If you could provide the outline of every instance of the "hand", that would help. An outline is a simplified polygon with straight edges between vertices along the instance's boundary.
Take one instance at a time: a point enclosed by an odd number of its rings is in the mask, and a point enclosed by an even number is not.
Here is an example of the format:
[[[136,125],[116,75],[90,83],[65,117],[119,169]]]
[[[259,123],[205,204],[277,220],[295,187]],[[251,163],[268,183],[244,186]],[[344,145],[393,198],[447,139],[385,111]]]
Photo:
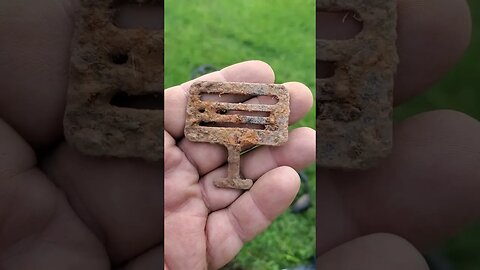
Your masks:
[[[289,206],[299,189],[299,177],[295,169],[300,169],[315,161],[315,132],[308,128],[299,128],[290,132],[288,143],[278,147],[260,147],[242,156],[241,169],[243,176],[255,181],[253,187],[245,193],[238,190],[216,188],[213,184],[214,179],[225,177],[227,156],[224,146],[206,143],[193,143],[183,137],[186,111],[186,93],[192,81],[182,85],[167,89],[165,93],[165,257],[165,269],[217,269],[229,262],[239,251],[244,243],[252,239],[263,230],[281,213]],[[198,80],[274,83],[274,72],[267,64],[257,61],[250,61],[228,67],[220,71],[206,75]],[[311,92],[307,87],[299,83],[285,83],[290,95],[290,124],[299,120],[312,108],[313,98]]]
[[[109,270],[114,269],[137,270],[160,269],[163,263],[163,162],[154,164],[135,159],[121,159],[95,158],[81,155],[64,142],[62,122],[68,81],[70,46],[73,30],[73,17],[79,1],[71,0],[23,1],[0,1],[0,73],[0,184],[0,268],[8,270],[55,269]]]
[[[8,270],[53,269],[77,269],[102,270],[111,269],[137,270],[159,269],[163,263],[164,199],[163,164],[153,164],[134,159],[95,158],[82,155],[64,142],[62,122],[68,81],[68,71],[74,12],[78,7],[78,1],[61,0],[57,1],[0,1],[0,34],[5,37],[0,44],[0,161],[0,268]],[[264,175],[251,191],[252,197],[264,193],[270,182],[280,174],[269,190],[284,192],[283,196],[273,196],[267,200],[259,200],[261,210],[265,211],[266,217],[238,216],[253,218],[257,223],[242,235],[246,239],[267,225],[265,218],[272,218],[288,205],[298,187],[298,180],[291,168],[281,167]],[[287,159],[281,150],[271,150],[279,165],[289,165],[298,168],[314,160],[314,134],[312,130],[300,129],[291,134],[291,143],[285,145],[283,149],[308,147],[307,156]],[[290,90],[299,92],[292,95],[292,103],[299,107],[292,111],[292,119],[298,119],[311,106],[312,98],[301,84],[289,84]],[[250,79],[267,82],[274,79],[268,65],[251,63],[239,66],[238,72],[252,72]],[[228,200],[235,200],[235,191],[213,192],[210,207],[219,207]],[[226,262],[239,245],[235,243],[224,258],[218,253],[214,263]],[[249,170],[251,177],[261,177],[262,171],[276,164],[264,162],[265,167]],[[182,186],[191,182],[187,175],[196,171],[185,171],[185,178],[180,178]],[[249,79],[239,74],[227,74],[232,79]],[[258,154],[270,155],[264,148],[256,150]],[[245,199],[239,199],[237,205],[245,207]],[[212,158],[213,164],[221,161],[221,155],[217,155],[217,159]],[[199,190],[199,185],[192,184],[189,190]],[[171,166],[179,155],[173,155],[171,160]],[[245,158],[244,167],[252,167]],[[178,195],[184,194],[185,190],[180,189]]]
[[[480,154],[480,125],[478,121],[462,113],[451,111],[436,111],[419,114],[395,125],[393,154],[376,168],[363,172],[344,172],[321,169],[317,170],[317,237],[318,269],[425,269],[426,265],[419,252],[426,251],[456,233],[464,226],[480,218],[480,172],[479,168]],[[469,43],[471,26],[469,11],[464,0],[427,0],[417,1],[399,0],[399,44],[400,63],[395,90],[395,104],[398,105],[419,94],[444,75],[458,60]],[[374,234],[378,232],[386,232],[391,234]],[[319,25],[329,25],[325,22]]]

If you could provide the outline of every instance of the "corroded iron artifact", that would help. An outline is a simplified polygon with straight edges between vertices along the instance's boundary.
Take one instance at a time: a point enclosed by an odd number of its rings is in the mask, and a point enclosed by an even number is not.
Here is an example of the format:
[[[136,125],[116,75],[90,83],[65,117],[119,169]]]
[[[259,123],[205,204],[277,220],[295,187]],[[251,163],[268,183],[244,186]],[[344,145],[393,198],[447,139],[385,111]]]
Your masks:
[[[396,48],[396,22],[397,18],[396,9],[397,1],[391,0],[317,0],[317,11],[340,12],[354,12],[354,18],[361,21],[363,25],[362,31],[353,38],[345,40],[333,40],[317,39],[317,61],[332,62],[335,69],[333,76],[329,78],[317,78],[317,164],[322,167],[334,168],[363,169],[373,166],[377,161],[390,153],[392,146],[392,97],[394,80],[398,59]]]
[[[114,20],[117,5],[122,4],[141,5],[160,4],[164,1],[124,0],[120,1],[108,0],[83,0],[81,13],[78,20],[72,47],[71,67],[67,106],[64,119],[65,136],[68,142],[83,153],[96,156],[139,157],[149,160],[156,161],[163,159],[163,31],[140,29],[123,29],[115,25]]]
[[[254,182],[249,179],[242,179],[240,175],[240,159],[241,151],[256,145],[263,145],[276,146],[286,142],[288,138],[289,94],[283,85],[215,82],[204,82],[194,83],[190,88],[189,92],[185,130],[186,138],[194,142],[206,142],[224,145],[228,151],[228,176],[224,179],[218,179],[214,182],[217,187],[240,189],[249,189]],[[213,94],[218,96],[227,95],[234,95],[238,98],[242,97],[245,99],[235,103],[203,98],[203,96]],[[255,104],[247,102],[240,103],[248,98],[264,96],[274,100],[275,104]]]

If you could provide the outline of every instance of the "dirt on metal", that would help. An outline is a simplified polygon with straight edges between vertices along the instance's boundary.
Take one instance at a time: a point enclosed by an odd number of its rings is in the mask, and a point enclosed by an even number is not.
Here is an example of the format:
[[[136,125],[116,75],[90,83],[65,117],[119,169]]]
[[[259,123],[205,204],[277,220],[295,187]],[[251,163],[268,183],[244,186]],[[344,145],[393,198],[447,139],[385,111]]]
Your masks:
[[[142,5],[160,5],[164,1],[146,0],[81,0],[82,7],[77,22],[72,47],[70,78],[64,122],[64,132],[68,143],[84,154],[99,156],[124,157],[137,157],[153,161],[163,160],[163,62],[164,56],[163,43],[163,31],[138,28],[123,29],[116,26],[113,20],[119,4]],[[154,103],[147,106],[138,106],[134,103],[148,99]]]
[[[350,169],[367,169],[377,164],[380,159],[388,156],[392,148],[392,125],[394,77],[398,62],[396,44],[397,0],[317,0],[317,12],[343,12],[347,14],[354,14],[353,18],[363,24],[363,28],[360,33],[350,39],[342,40],[330,40],[317,38],[317,61],[334,63],[334,75],[329,78],[317,78],[317,163],[320,167]]]
[[[290,111],[289,106],[289,95],[287,90],[283,85],[242,83],[212,82],[203,81],[195,83],[190,87],[188,99],[185,133],[186,138],[194,142],[204,142],[224,145],[228,151],[228,177],[221,179],[217,179],[214,183],[218,188],[249,189],[253,185],[253,181],[249,179],[242,179],[240,175],[240,156],[243,149],[258,145],[278,146],[288,141],[288,124]],[[276,104],[263,104],[253,103],[254,97],[258,97],[257,101],[272,100]],[[219,97],[215,99],[201,99],[205,94]],[[221,100],[222,96],[230,97],[230,100]]]

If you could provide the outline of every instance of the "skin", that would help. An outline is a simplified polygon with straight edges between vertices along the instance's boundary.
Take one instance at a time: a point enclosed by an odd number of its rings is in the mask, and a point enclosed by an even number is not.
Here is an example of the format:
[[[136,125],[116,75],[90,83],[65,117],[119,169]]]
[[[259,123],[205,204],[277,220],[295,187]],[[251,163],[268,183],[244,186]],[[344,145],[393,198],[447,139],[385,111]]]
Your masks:
[[[315,131],[308,128],[299,128],[290,132],[288,143],[280,147],[261,147],[243,156],[241,160],[241,172],[244,177],[256,180],[252,189],[244,193],[238,190],[220,189],[213,186],[214,179],[226,176],[226,152],[223,146],[204,143],[193,143],[183,138],[183,130],[185,121],[186,93],[191,82],[167,89],[165,93],[165,142],[165,247],[165,269],[216,269],[226,264],[236,255],[243,245],[268,226],[272,220],[289,206],[299,189],[299,177],[295,170],[304,167],[315,160]],[[274,73],[267,64],[257,61],[250,61],[235,65],[205,76],[199,80],[260,82],[274,83]],[[312,107],[313,100],[311,91],[301,83],[286,83],[285,86],[290,94],[290,122],[293,123],[302,118]],[[246,102],[263,102],[252,99]],[[292,156],[292,152],[303,153]]]
[[[186,84],[169,89],[165,95],[165,164],[146,163],[139,160],[96,158],[81,155],[65,143],[62,134],[62,121],[67,83],[69,45],[73,29],[73,15],[79,3],[65,0],[38,1],[21,0],[17,1],[0,1],[0,36],[4,37],[0,43],[0,215],[0,269],[158,269],[163,263],[163,242],[165,229],[165,268],[180,269],[217,268],[231,260],[245,242],[253,238],[289,205],[298,189],[298,177],[292,169],[306,166],[314,157],[314,131],[303,128],[291,132],[289,144],[275,148],[260,147],[242,159],[243,175],[257,181],[251,191],[241,194],[235,191],[214,189],[210,182],[224,171],[225,152],[213,145],[193,144],[182,139]],[[473,206],[480,204],[480,172],[476,161],[480,160],[480,126],[478,121],[458,112],[436,111],[421,114],[396,125],[394,153],[376,169],[360,173],[349,173],[319,169],[318,174],[317,256],[320,269],[335,269],[339,265],[364,265],[374,269],[425,269],[426,265],[418,254],[452,235],[465,225],[478,219],[480,211]],[[442,77],[458,60],[470,41],[470,18],[466,3],[462,0],[399,0],[399,51],[401,62],[396,82],[395,103],[399,104],[420,93]],[[274,82],[273,72],[267,64],[255,61],[238,64],[207,76],[211,80]],[[287,83],[292,96],[292,121],[298,120],[307,112],[313,100],[307,88],[300,83]],[[399,265],[399,261],[407,261],[409,266]],[[161,195],[165,190],[165,202]]]

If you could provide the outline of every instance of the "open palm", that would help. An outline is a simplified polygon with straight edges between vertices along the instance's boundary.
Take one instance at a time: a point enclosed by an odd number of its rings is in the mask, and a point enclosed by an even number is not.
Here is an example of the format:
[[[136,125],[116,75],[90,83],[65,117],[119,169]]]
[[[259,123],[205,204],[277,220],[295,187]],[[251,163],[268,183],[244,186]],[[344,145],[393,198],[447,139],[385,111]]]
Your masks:
[[[284,147],[260,147],[242,158],[243,176],[256,180],[252,189],[246,193],[214,188],[211,181],[224,175],[226,156],[223,146],[191,143],[182,138],[187,84],[169,89],[166,94],[165,123],[165,163],[148,163],[135,159],[94,158],[81,155],[64,142],[62,122],[68,79],[69,48],[73,29],[73,15],[78,5],[78,0],[61,0],[39,1],[0,1],[0,268],[17,270],[44,269],[138,270],[159,269],[163,263],[163,247],[165,235],[165,268],[176,269],[218,268],[233,258],[245,241],[252,239],[288,206],[298,189],[298,177],[293,169],[298,169],[313,161],[314,132],[308,128],[291,131],[289,142]],[[479,218],[480,161],[480,129],[478,121],[458,112],[439,111],[421,114],[396,125],[394,153],[376,169],[358,173],[318,169],[317,253],[321,269],[390,269],[425,269],[417,250],[425,250],[454,233],[464,225]],[[444,75],[460,57],[469,41],[470,23],[465,0],[399,0],[399,50],[401,62],[395,90],[395,101],[397,105],[418,94]],[[273,83],[274,75],[268,65],[255,61],[232,66],[205,79]],[[288,83],[291,98],[292,122],[302,117],[311,106],[311,92],[299,83]],[[416,248],[397,237],[376,232],[386,232],[398,235],[414,244]]]
[[[260,147],[242,156],[241,165],[242,174],[247,178],[255,180],[253,187],[247,193],[237,190],[216,188],[213,184],[214,179],[225,177],[227,169],[226,165],[227,155],[223,146],[204,143],[192,143],[183,137],[187,101],[186,92],[192,81],[179,86],[167,89],[165,93],[165,247],[165,263],[167,269],[216,269],[226,264],[236,255],[245,242],[250,240],[269,225],[273,219],[288,207],[294,198],[299,188],[299,177],[295,169],[301,169],[315,160],[315,132],[308,128],[299,128],[290,132],[288,143],[279,147]],[[228,67],[220,71],[206,75],[198,80],[255,82],[260,83],[274,83],[274,74],[270,67],[264,63],[257,61],[250,61]],[[313,102],[311,91],[301,83],[286,83],[285,85],[290,94],[291,123],[298,121],[310,110]]]
[[[134,270],[159,269],[163,263],[164,221],[164,163],[148,163],[138,159],[95,158],[83,155],[65,143],[62,124],[68,81],[68,71],[74,15],[80,1],[72,0],[26,1],[1,1],[0,6],[0,32],[3,37],[0,46],[0,186],[0,268],[20,270],[40,269],[87,269],[94,270],[119,269]],[[179,100],[172,102],[180,113],[170,114],[171,105],[166,108],[165,160],[166,218],[167,243],[182,248],[173,253],[167,250],[167,263],[177,270],[176,264],[204,268],[207,262],[214,268],[224,264],[241,248],[241,242],[250,239],[261,230],[291,202],[298,189],[298,177],[292,168],[301,168],[314,160],[314,130],[305,129],[293,130],[289,143],[278,150],[257,149],[255,157],[244,159],[244,174],[253,179],[260,178],[253,189],[239,198],[240,194],[232,190],[201,189],[214,177],[222,173],[221,165],[226,161],[222,147],[198,145],[189,146],[181,141],[177,148],[173,138],[179,140],[183,131],[182,104],[183,93],[170,88],[165,99],[173,92],[180,94]],[[273,83],[273,73],[267,65],[259,62],[250,62],[215,74],[224,75],[224,79]],[[310,109],[313,102],[311,93],[304,85],[294,83],[286,85],[292,93],[292,120],[297,120]],[[294,148],[305,154],[300,157],[287,158],[286,152]],[[227,218],[237,217],[239,224],[221,221]],[[205,226],[216,232],[206,238]],[[252,166],[247,163],[258,162],[260,157],[263,166]],[[213,244],[213,251],[207,252],[207,243]],[[210,211],[225,209],[209,215]],[[247,209],[249,214],[240,214]],[[198,150],[189,152],[185,148]]]

